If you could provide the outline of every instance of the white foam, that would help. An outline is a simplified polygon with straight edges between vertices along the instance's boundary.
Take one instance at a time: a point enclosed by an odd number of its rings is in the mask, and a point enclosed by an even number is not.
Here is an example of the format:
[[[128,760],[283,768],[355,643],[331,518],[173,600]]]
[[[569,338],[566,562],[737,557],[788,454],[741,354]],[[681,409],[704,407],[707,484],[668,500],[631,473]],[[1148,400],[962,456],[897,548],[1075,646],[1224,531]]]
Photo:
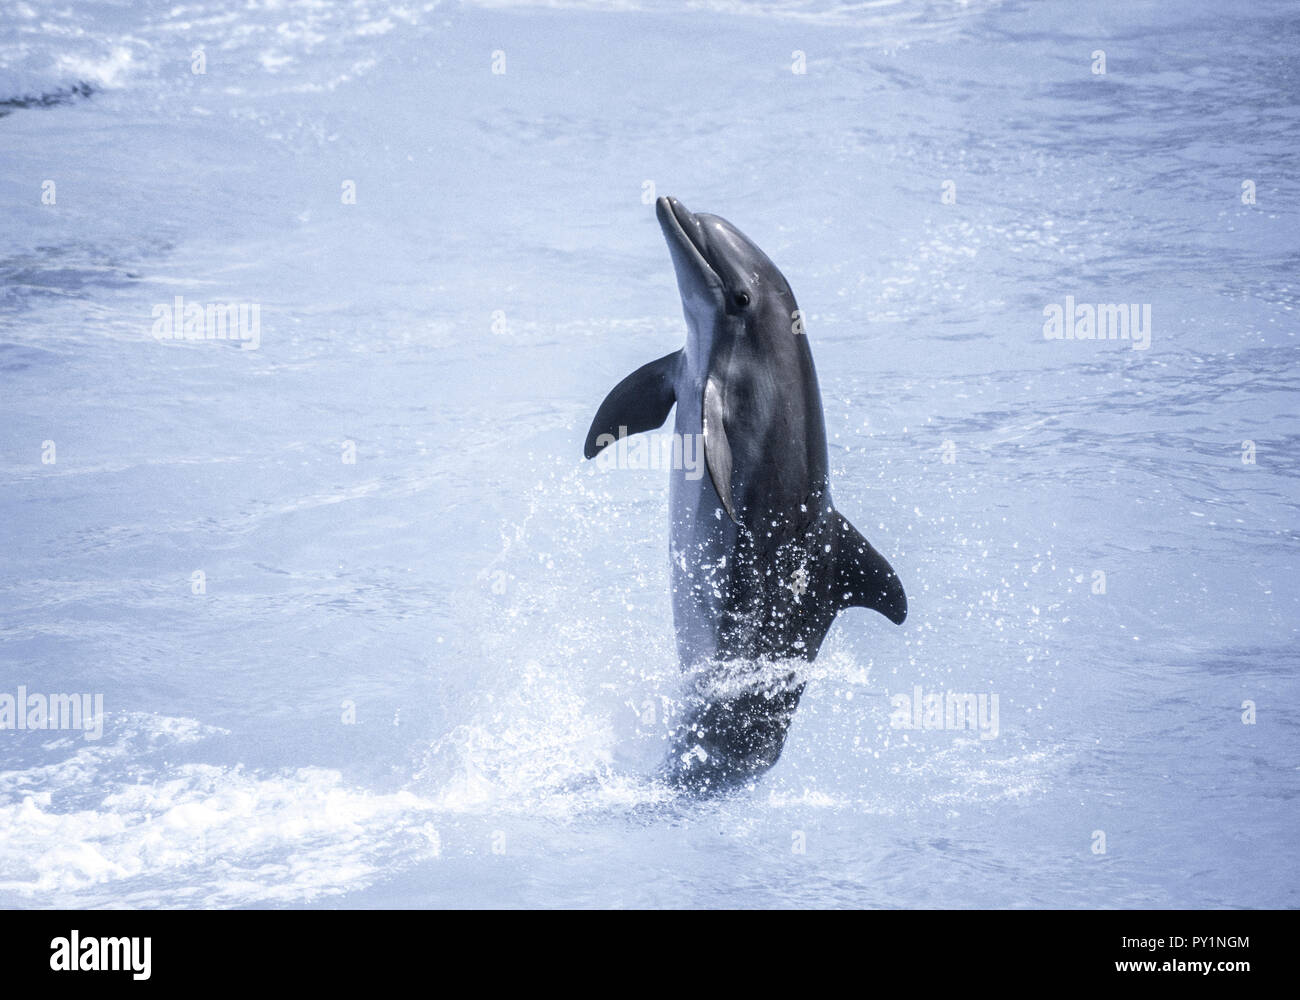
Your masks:
[[[191,720],[137,715],[117,724],[111,744],[82,748],[56,763],[0,774],[0,892],[45,904],[80,905],[101,898],[115,900],[130,892],[136,905],[164,905],[190,896],[193,883],[201,883],[203,905],[228,906],[306,901],[363,887],[383,871],[440,853],[432,803],[408,791],[379,794],[347,786],[339,771],[310,767],[266,775],[235,767],[195,764],[176,765],[145,780],[133,780],[127,769],[144,749],[192,742],[214,731]],[[143,893],[131,880],[149,883]]]
[[[115,46],[105,56],[62,55],[56,60],[60,74],[70,80],[89,83],[104,89],[115,89],[122,86],[132,69],[134,61],[132,51],[124,46]]]

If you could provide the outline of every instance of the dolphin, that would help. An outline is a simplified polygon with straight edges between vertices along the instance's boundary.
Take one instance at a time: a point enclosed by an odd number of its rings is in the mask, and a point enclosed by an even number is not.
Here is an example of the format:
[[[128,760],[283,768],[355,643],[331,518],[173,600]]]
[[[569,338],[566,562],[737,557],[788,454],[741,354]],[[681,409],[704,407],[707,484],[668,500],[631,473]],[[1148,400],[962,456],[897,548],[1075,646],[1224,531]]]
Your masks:
[[[638,369],[615,386],[598,409],[585,440],[584,455],[590,459],[619,438],[662,426],[675,404],[677,440],[702,443],[707,477],[674,460],[670,480],[670,549],[672,598],[677,650],[683,669],[695,675],[695,689],[663,770],[670,783],[692,790],[717,790],[749,781],[777,762],[804,686],[792,661],[813,661],[837,613],[848,607],[869,607],[900,625],[908,614],[905,592],[893,568],[833,505],[829,481],[827,441],[820,391],[803,319],[787,280],[761,249],[723,217],[692,213],[675,198],[660,197],[655,209],[674,264],[687,330],[685,347]]]

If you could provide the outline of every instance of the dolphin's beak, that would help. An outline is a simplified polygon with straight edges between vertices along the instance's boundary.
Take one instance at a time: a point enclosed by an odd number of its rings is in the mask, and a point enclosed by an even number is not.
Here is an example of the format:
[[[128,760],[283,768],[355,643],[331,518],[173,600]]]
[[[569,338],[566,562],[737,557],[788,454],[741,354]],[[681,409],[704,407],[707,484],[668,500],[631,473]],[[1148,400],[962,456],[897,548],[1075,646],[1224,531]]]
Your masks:
[[[706,243],[703,226],[691,212],[677,199],[665,195],[657,200],[656,213],[672,257],[680,291],[684,301],[697,296],[706,296],[711,302],[722,289],[722,282],[705,257]]]

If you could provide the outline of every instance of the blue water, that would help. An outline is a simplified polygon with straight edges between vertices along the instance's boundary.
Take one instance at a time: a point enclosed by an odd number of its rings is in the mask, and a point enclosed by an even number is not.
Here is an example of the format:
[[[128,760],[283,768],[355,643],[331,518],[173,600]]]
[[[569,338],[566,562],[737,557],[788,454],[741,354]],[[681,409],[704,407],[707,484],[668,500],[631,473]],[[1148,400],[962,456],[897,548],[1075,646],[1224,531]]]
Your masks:
[[[1294,3],[838,2],[831,0],[344,4],[19,0],[0,16],[0,421],[0,691],[102,694],[104,731],[0,731],[0,906],[1296,906],[1300,776],[1297,304],[1300,300],[1300,10]],[[710,801],[679,798],[651,781],[681,696],[667,587],[667,473],[584,464],[580,444],[599,400],[628,371],[681,345],[685,328],[651,193],[730,218],[782,267],[803,307],[824,394],[836,504],[899,569],[911,606],[903,628],[859,608],[842,614],[815,664],[781,762],[750,788]],[[1150,343],[1045,339],[1044,308],[1064,301],[1150,305]],[[893,697],[919,688],[998,696],[997,734],[895,726]],[[258,305],[260,342],[160,340],[153,321],[174,300]]]

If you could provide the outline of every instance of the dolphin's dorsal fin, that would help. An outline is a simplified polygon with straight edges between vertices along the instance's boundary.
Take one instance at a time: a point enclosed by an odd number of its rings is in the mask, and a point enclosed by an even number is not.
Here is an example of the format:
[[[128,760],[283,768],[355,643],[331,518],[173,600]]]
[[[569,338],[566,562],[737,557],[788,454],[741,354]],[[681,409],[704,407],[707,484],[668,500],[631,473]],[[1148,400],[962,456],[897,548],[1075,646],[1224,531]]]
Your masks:
[[[827,520],[827,529],[834,537],[832,550],[835,554],[835,600],[839,608],[858,606],[878,611],[896,624],[901,624],[907,616],[907,598],[897,575],[889,564],[842,514],[832,509]]]
[[[677,351],[641,367],[625,378],[609,393],[599,408],[586,437],[584,452],[585,458],[592,458],[622,434],[633,434],[655,429],[663,424],[676,400],[674,384],[683,352]]]

